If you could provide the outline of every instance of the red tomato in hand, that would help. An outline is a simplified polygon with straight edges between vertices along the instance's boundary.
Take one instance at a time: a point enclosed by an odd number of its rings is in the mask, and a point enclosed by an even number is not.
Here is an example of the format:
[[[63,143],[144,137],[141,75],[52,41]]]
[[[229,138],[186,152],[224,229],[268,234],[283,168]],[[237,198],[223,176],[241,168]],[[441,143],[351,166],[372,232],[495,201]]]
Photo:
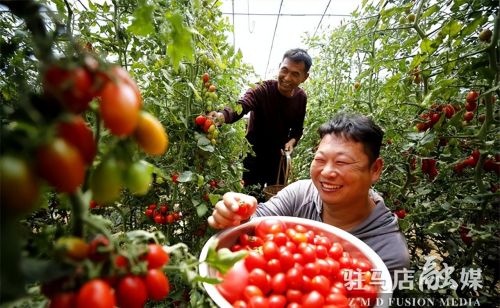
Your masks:
[[[77,296],[77,308],[86,308],[90,307],[95,308],[115,308],[115,299],[113,290],[107,283],[100,279],[93,279],[84,284],[80,289]]]
[[[139,113],[141,106],[140,98],[131,86],[124,82],[116,82],[110,81],[105,84],[100,94],[101,98],[100,107],[100,113],[105,126],[116,136],[127,136],[133,133],[139,122]]]
[[[121,279],[118,284],[116,297],[118,302],[118,306],[122,308],[131,307],[129,308],[143,307],[146,302],[148,298],[148,294],[146,286],[142,279],[138,276],[129,275]]]
[[[37,167],[39,175],[44,179],[59,192],[72,193],[83,183],[85,174],[84,160],[77,149],[73,146],[69,144],[64,140],[60,138],[55,138],[48,143],[39,147],[37,153]]]
[[[58,135],[62,138],[68,143],[72,145],[77,148],[81,155],[87,165],[91,164],[96,154],[96,146],[92,130],[81,116],[75,116],[67,121],[60,122],[57,127],[57,131]]]
[[[168,278],[161,270],[157,269],[149,269],[144,279],[147,289],[149,298],[153,300],[158,301],[162,300],[167,297],[170,291],[170,287]]]
[[[250,207],[250,206],[248,203],[241,201],[240,200],[238,209],[236,213],[242,217],[242,218],[246,219],[249,213]]]

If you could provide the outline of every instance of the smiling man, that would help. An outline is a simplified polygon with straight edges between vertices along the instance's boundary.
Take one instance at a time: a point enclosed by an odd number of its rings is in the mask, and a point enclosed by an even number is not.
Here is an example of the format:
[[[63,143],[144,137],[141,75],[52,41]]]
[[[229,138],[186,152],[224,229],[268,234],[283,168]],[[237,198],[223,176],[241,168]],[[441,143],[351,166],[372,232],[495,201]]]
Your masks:
[[[291,152],[302,136],[304,119],[306,112],[307,97],[305,92],[298,86],[309,77],[308,72],[312,64],[312,60],[306,51],[301,49],[290,49],[284,55],[280,67],[277,80],[268,80],[260,83],[254,88],[250,89],[242,96],[238,102],[242,107],[242,112],[238,113],[227,107],[216,115],[226,123],[233,123],[240,119],[246,114],[250,112],[246,136],[256,156],[247,156],[244,161],[244,166],[246,170],[243,175],[243,179],[246,185],[260,184],[262,186],[266,184],[271,185],[276,183],[279,164],[282,149]]]
[[[377,252],[391,272],[409,267],[409,256],[406,240],[399,229],[397,218],[385,205],[383,199],[369,188],[380,179],[384,161],[379,156],[384,131],[369,118],[361,115],[339,114],[320,127],[318,131],[321,139],[310,167],[311,179],[298,181],[287,186],[267,202],[258,204],[254,197],[237,193],[226,193],[216,206],[208,221],[213,228],[223,228],[236,225],[251,217],[268,216],[289,216],[305,218],[326,223],[342,229],[356,236]],[[250,204],[247,218],[236,214],[239,207],[239,202]]]

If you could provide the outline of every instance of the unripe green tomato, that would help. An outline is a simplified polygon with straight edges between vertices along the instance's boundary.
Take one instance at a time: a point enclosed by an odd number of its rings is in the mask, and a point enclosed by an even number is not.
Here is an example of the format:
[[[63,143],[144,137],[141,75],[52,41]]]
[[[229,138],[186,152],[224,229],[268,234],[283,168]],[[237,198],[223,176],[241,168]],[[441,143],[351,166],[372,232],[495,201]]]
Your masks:
[[[210,140],[212,145],[216,145],[217,143],[216,139],[212,139]]]
[[[208,94],[211,100],[212,99],[214,101],[216,101],[218,98],[217,94],[214,92],[208,92]]]
[[[215,140],[219,135],[219,130],[215,129],[213,133],[212,131],[213,137]]]
[[[216,129],[215,125],[213,124],[209,127],[208,132],[213,134]]]
[[[119,166],[117,161],[113,158],[109,158],[98,165],[96,169],[92,174],[90,181],[90,187],[92,191],[93,195],[93,200],[100,204],[108,203],[114,201],[119,198],[122,184],[122,173]]]
[[[153,178],[153,167],[145,161],[139,161],[131,164],[126,171],[125,176],[125,186],[129,189],[131,193],[138,195],[143,195],[147,193],[152,182]]]
[[[163,184],[164,182],[164,178],[158,175],[157,175],[156,179],[156,183],[159,184]]]
[[[209,131],[206,135],[207,140],[208,139],[212,139],[213,138],[213,134],[210,132]]]

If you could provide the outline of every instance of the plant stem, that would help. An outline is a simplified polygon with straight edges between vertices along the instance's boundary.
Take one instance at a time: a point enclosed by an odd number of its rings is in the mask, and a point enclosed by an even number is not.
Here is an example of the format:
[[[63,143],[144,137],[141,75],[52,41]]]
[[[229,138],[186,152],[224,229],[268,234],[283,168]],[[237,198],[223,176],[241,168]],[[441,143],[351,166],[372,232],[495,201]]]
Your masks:
[[[84,222],[86,214],[86,207],[84,203],[82,198],[82,194],[80,188],[74,193],[69,195],[72,207],[72,232],[74,236],[82,237],[84,229]]]

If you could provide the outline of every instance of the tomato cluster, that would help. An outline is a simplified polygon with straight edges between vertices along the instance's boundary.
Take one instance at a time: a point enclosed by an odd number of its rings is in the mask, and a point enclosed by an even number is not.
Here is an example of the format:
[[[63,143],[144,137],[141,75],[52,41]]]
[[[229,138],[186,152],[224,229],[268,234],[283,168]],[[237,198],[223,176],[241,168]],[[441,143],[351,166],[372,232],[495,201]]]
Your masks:
[[[365,303],[374,304],[378,294],[378,289],[372,279],[372,265],[365,257],[352,255],[345,251],[341,243],[332,240],[327,236],[301,225],[287,226],[278,219],[270,218],[262,221],[256,226],[254,235],[243,234],[239,236],[238,242],[231,247],[231,251],[248,250],[248,255],[241,261],[237,262],[232,269],[222,276],[223,282],[216,286],[221,295],[235,307],[341,307],[347,307],[351,304],[356,303],[361,306]]]
[[[478,149],[474,149],[470,156],[454,165],[453,169],[458,174],[462,173],[465,168],[469,167],[474,168],[477,164],[479,160],[480,156],[480,152]],[[495,172],[498,176],[500,173],[500,155],[496,155],[496,158],[491,157],[487,157],[484,162],[483,169],[487,172]]]
[[[182,218],[182,214],[177,211],[169,211],[167,204],[162,204],[158,207],[156,204],[152,204],[147,207],[144,213],[146,216],[157,224],[172,224],[178,221]]]
[[[197,127],[198,127],[206,134],[207,140],[208,138],[213,145],[217,144],[217,140],[216,140],[219,135],[219,131],[216,124],[214,119],[208,116],[202,115],[200,115],[196,117],[194,121]]]
[[[438,175],[438,170],[436,166],[437,162],[437,160],[432,158],[423,158],[421,162],[421,167],[422,173],[427,175],[431,181]]]
[[[448,119],[451,119],[456,112],[460,110],[458,106],[454,106],[451,104],[434,104],[428,112],[423,113],[418,117],[422,120],[416,124],[417,131],[425,131],[433,127],[441,118],[442,114]]]
[[[87,280],[83,280],[77,275],[62,278],[46,283],[42,286],[42,291],[50,300],[49,308],[90,307],[143,307],[148,300],[159,301],[165,299],[171,290],[168,278],[161,269],[169,262],[169,256],[159,244],[148,244],[146,251],[137,256],[128,258],[116,252],[106,237],[99,235],[88,243],[77,237],[68,237],[60,238],[56,243],[56,250],[62,252],[64,256],[78,262],[82,262],[87,259],[94,263],[102,264],[100,268],[111,268],[110,272],[99,277]],[[132,271],[133,262],[143,263],[147,265],[136,267],[141,269],[139,275],[137,269]]]
[[[44,134],[39,136],[37,143],[27,151],[25,158],[17,154],[4,154],[0,159],[1,188],[2,204],[7,208],[20,211],[30,209],[38,198],[40,184],[42,179],[59,193],[74,193],[84,182],[87,169],[92,165],[97,153],[97,143],[92,129],[82,113],[95,110],[90,108],[92,100],[97,103],[100,118],[111,134],[119,138],[131,137],[144,152],[153,155],[162,155],[168,149],[168,136],[159,120],[152,115],[142,110],[142,99],[139,89],[126,70],[118,66],[101,64],[92,55],[84,55],[82,63],[75,63],[64,60],[47,64],[42,74],[43,96],[47,105],[58,106],[54,115],[44,114],[49,126]],[[90,184],[95,194],[94,198],[100,203],[113,202],[119,195],[121,186],[125,185],[132,193],[143,194],[148,190],[151,179],[150,168],[140,163],[115,161],[109,154],[98,166]],[[24,192],[23,197],[17,197],[19,191]],[[31,163],[29,156],[35,157]],[[10,189],[14,185],[18,188]]]

